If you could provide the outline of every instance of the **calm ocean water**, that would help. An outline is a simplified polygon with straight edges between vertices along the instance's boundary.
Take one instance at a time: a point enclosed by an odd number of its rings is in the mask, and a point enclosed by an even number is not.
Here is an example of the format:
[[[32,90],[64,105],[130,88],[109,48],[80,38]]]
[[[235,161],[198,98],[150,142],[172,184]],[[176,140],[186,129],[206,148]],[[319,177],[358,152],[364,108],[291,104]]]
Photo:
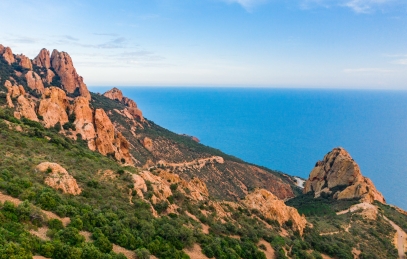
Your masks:
[[[307,178],[315,163],[334,147],[341,146],[346,149],[360,166],[362,174],[372,179],[378,189],[382,192],[389,203],[407,209],[407,91],[327,90],[213,88],[122,88],[124,95],[135,100],[145,117],[166,128],[177,133],[184,133],[198,137],[203,144],[211,146],[255,164],[261,165],[293,175]],[[91,87],[91,91],[103,93],[107,88]]]

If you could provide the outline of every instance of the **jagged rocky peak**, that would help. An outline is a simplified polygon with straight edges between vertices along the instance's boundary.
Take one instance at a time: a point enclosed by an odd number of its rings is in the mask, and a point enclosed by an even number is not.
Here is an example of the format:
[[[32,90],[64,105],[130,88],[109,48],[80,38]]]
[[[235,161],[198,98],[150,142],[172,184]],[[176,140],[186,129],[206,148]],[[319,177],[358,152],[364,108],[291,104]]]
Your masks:
[[[15,62],[15,58],[12,52],[11,48],[7,47],[4,47],[4,46],[0,44],[0,56],[1,54],[6,61],[7,62],[11,65],[11,64]]]
[[[105,93],[102,95],[110,99],[119,101],[119,102],[128,107],[127,110],[133,117],[137,118],[142,121],[144,120],[142,113],[142,111],[138,108],[136,103],[131,99],[124,96],[121,90],[115,87]]]
[[[33,69],[32,63],[30,59],[26,56],[22,54],[18,55],[16,55],[16,57],[19,62],[18,62],[20,66],[26,69],[31,70]]]
[[[60,78],[62,87],[66,92],[70,94],[79,93],[79,95],[84,97],[90,100],[91,98],[90,92],[88,90],[86,85],[83,81],[82,77],[78,75],[74,66],[71,58],[68,53],[64,52],[60,52],[57,50],[53,50],[50,60],[51,66],[56,73]]]
[[[40,50],[40,52],[33,60],[33,64],[34,64],[40,67],[45,67],[43,68],[49,69],[51,66],[50,58],[50,54],[48,50],[44,48]]]
[[[381,193],[377,191],[373,183],[369,178],[365,177],[361,174],[359,166],[345,149],[339,147],[326,154],[323,160],[316,163],[315,167],[311,172],[309,177],[305,184],[304,193],[314,192],[316,198],[322,195],[333,195],[333,198],[338,199],[360,199],[361,201],[371,203],[376,200],[382,203],[385,203],[385,199]]]
[[[123,98],[123,94],[121,90],[115,87],[110,90],[104,93],[103,96],[104,96],[110,99],[119,101],[120,102],[121,102]]]

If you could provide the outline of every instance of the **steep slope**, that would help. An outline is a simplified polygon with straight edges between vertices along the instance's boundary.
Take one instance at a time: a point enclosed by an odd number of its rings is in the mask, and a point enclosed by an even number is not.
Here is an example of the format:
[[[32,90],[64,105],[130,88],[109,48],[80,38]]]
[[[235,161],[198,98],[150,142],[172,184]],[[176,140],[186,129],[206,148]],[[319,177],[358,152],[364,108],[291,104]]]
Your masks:
[[[292,177],[270,170],[246,163],[236,158],[226,155],[218,150],[201,145],[189,137],[175,134],[158,126],[143,117],[142,112],[134,101],[124,96],[120,90],[115,88],[101,95],[97,94],[90,94],[82,78],[77,73],[71,58],[67,53],[55,50],[51,53],[43,48],[33,61],[25,57],[12,54],[11,49],[3,48],[7,61],[3,56],[4,73],[0,77],[0,82],[6,96],[5,100],[9,108],[14,108],[16,117],[38,121],[47,128],[56,128],[60,133],[73,139],[80,138],[87,142],[89,149],[97,151],[104,155],[113,157],[118,161],[124,164],[142,166],[146,168],[161,167],[179,174],[184,178],[189,180],[199,176],[207,184],[209,191],[214,197],[238,201],[256,188],[262,188],[268,190],[281,199],[286,199],[294,196],[299,191]],[[209,159],[215,156],[223,157],[222,163]],[[201,160],[208,161],[199,166]],[[18,98],[18,102],[13,102],[13,98]],[[217,188],[221,183],[224,188]]]

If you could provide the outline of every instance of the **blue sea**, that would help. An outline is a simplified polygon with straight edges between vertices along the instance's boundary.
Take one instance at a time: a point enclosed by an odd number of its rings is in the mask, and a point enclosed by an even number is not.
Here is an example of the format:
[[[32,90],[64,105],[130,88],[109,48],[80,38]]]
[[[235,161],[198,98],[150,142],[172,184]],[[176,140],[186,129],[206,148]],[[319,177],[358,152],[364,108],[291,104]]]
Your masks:
[[[339,90],[236,88],[193,88],[121,87],[124,95],[135,100],[145,117],[174,132],[192,135],[200,139],[202,143],[219,149],[249,162],[268,167],[292,175],[307,178],[317,161],[322,159],[332,148],[340,146],[346,149],[360,166],[362,174],[372,179],[379,191],[383,193],[388,203],[407,209],[407,91]],[[107,88],[91,87],[91,91],[103,93]]]

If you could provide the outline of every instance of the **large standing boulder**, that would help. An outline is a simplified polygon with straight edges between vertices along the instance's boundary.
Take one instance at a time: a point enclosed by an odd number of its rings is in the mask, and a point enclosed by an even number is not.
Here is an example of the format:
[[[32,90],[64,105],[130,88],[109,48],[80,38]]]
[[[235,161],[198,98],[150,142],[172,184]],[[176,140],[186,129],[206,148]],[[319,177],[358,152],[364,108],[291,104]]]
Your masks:
[[[78,185],[75,178],[68,173],[67,170],[58,164],[56,163],[44,162],[40,164],[35,168],[40,172],[46,174],[44,183],[54,189],[59,190],[66,194],[79,195],[82,191]]]
[[[372,181],[361,174],[359,166],[345,149],[338,147],[340,148],[335,148],[325,156],[323,160],[317,162],[315,167],[311,172],[309,177],[305,184],[304,193],[313,192],[315,193],[315,197],[319,197],[322,193],[331,194],[337,199],[359,199],[362,201],[371,203],[376,200],[385,204],[385,199],[381,193],[377,191]]]

